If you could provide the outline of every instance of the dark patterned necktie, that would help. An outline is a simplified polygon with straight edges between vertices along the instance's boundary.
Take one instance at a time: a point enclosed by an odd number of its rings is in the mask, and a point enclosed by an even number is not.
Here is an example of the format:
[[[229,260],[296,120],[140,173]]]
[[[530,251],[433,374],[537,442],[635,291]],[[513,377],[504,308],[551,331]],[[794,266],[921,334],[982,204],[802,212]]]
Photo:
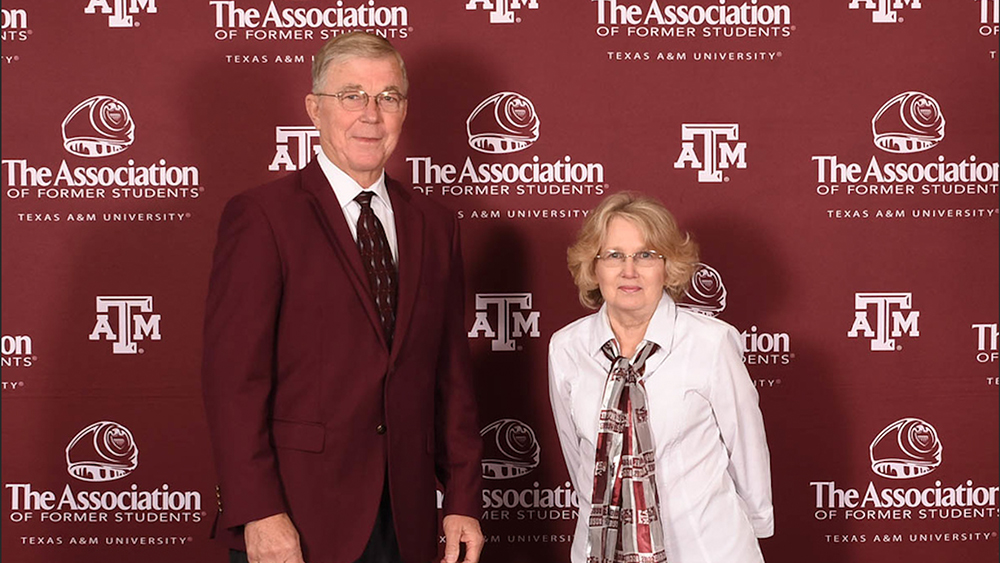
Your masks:
[[[594,479],[586,563],[666,563],[666,555],[656,482],[655,450],[649,426],[646,394],[642,379],[646,361],[659,347],[648,340],[631,362],[620,354],[616,341],[612,338],[602,348],[602,352],[612,361],[603,396],[597,440]]]
[[[386,341],[391,347],[395,321],[397,290],[397,273],[393,260],[392,251],[383,227],[371,206],[372,192],[362,191],[355,199],[362,209],[357,224],[357,243],[380,318]]]

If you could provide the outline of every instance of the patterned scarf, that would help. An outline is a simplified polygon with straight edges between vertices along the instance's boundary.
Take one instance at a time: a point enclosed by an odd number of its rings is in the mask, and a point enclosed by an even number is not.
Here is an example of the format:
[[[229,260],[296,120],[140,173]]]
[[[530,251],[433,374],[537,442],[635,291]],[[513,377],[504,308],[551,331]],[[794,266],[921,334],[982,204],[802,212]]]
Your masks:
[[[613,338],[602,347],[602,351],[612,362],[603,397],[598,435],[587,556],[587,563],[666,563],[666,556],[655,477],[655,452],[649,427],[645,388],[641,380],[646,361],[659,347],[648,340],[639,351],[633,363],[621,355]]]

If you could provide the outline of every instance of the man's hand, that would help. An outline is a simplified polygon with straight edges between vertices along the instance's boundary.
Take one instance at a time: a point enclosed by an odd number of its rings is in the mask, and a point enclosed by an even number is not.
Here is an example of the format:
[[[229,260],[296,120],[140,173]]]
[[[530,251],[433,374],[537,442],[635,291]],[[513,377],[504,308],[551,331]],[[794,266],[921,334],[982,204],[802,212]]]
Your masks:
[[[466,547],[465,557],[461,563],[478,563],[484,543],[484,538],[478,520],[472,517],[452,514],[444,516],[443,527],[446,539],[445,556],[441,563],[458,563],[460,551],[460,544],[464,543]]]
[[[248,562],[253,563],[305,563],[302,554],[299,542],[299,536],[294,525],[286,513],[281,513],[247,523],[244,530],[244,536],[247,548]]]

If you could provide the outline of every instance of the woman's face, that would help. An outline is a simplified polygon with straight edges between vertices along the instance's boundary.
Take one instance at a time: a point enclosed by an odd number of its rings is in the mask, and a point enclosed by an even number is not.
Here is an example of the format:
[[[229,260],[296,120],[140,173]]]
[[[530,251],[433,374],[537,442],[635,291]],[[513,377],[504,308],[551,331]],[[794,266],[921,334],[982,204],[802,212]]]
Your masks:
[[[610,260],[598,259],[595,265],[595,271],[601,294],[612,314],[626,314],[632,317],[649,318],[655,310],[661,297],[666,279],[666,268],[664,260],[657,260],[650,266],[636,266],[634,258],[627,258],[622,265]],[[599,254],[603,256],[610,251],[616,251],[629,255],[645,250],[658,250],[647,247],[644,237],[636,224],[629,220],[621,217],[614,217],[609,224],[604,243],[600,250]]]

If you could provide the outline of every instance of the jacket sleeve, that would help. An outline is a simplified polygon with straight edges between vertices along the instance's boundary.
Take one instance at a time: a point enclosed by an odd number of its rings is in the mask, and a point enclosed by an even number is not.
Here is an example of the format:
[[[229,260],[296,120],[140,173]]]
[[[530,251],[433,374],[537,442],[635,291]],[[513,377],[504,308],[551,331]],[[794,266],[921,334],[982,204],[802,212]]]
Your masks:
[[[464,274],[457,218],[453,222],[450,264],[447,282],[452,305],[445,310],[444,330],[438,358],[435,397],[435,461],[437,478],[444,486],[444,514],[459,514],[479,518],[482,514],[482,441],[480,435],[468,340],[464,327]]]
[[[711,396],[711,402],[722,439],[729,455],[729,464],[727,470],[736,487],[756,536],[761,538],[773,536],[774,525],[771,490],[770,461],[763,420],[758,403],[758,394],[743,363],[739,335],[732,327],[728,327],[715,356],[716,361]]]
[[[270,398],[275,379],[274,357],[276,330],[282,292],[282,266],[273,231],[261,206],[247,196],[237,196],[226,205],[221,218],[208,291],[204,332],[202,383],[204,401],[220,487],[220,512],[217,526],[230,528],[287,510],[277,469],[268,423]]]

